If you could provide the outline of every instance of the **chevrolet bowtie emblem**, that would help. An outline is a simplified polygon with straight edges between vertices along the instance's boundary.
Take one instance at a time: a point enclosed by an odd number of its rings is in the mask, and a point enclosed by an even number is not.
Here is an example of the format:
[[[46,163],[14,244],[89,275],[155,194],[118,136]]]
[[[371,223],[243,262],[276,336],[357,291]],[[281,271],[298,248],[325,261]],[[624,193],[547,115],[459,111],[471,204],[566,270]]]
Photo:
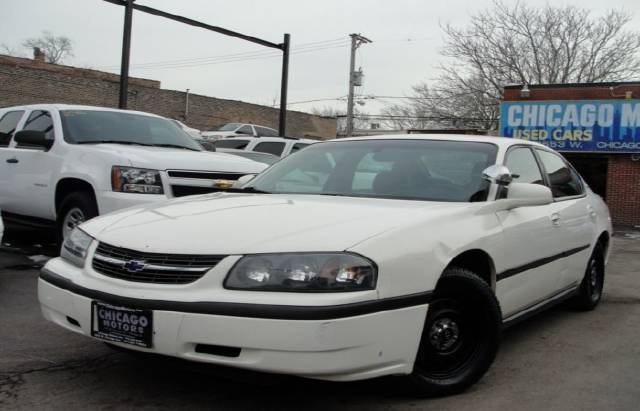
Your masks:
[[[223,179],[217,179],[215,180],[214,181],[214,187],[217,188],[223,189],[227,189],[232,187],[235,181]]]

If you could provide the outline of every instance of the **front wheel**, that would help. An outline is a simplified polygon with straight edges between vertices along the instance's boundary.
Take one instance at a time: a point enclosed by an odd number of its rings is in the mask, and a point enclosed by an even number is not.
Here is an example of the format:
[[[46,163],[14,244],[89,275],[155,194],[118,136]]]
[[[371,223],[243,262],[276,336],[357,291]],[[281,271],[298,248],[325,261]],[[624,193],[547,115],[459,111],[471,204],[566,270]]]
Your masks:
[[[73,230],[77,226],[86,221],[98,215],[98,210],[95,199],[92,193],[82,192],[75,192],[70,194],[62,200],[59,208],[57,222],[57,233],[58,245],[61,247],[64,240]]]
[[[480,278],[468,270],[453,268],[445,271],[436,288],[433,300],[430,305],[414,367],[414,371],[410,378],[415,383],[421,394],[428,396],[442,396],[461,392],[479,380],[486,372],[494,360],[499,346],[502,317],[498,302],[489,286]]]

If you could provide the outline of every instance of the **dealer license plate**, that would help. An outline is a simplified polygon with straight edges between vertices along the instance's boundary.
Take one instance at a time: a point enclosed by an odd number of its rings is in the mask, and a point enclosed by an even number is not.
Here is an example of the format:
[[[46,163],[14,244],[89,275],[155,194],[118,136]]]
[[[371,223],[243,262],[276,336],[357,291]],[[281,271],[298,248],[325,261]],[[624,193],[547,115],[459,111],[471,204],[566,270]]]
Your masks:
[[[153,312],[150,310],[142,310],[119,307],[96,301],[92,301],[92,321],[91,334],[92,336],[106,341],[122,343],[148,348],[152,347],[153,323]]]

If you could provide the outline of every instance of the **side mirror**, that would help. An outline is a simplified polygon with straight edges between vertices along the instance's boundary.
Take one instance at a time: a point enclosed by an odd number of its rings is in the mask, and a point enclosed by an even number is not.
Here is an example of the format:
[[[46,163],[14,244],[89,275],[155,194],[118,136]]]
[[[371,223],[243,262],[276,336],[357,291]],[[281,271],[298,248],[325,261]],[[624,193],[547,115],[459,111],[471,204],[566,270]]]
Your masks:
[[[505,165],[495,164],[483,170],[483,178],[494,184],[505,186],[509,185],[513,181],[513,176],[510,171]]]
[[[255,175],[253,174],[247,174],[249,175],[244,175],[239,178],[234,182],[233,187],[234,188],[241,188],[255,177]]]
[[[523,183],[511,183],[508,187],[507,198],[502,200],[497,200],[498,203],[504,201],[509,204],[508,209],[526,206],[536,206],[549,204],[553,202],[553,198],[551,190],[546,186],[537,184]]]
[[[50,149],[54,141],[47,139],[45,133],[41,131],[35,130],[21,130],[15,134],[14,139],[19,145],[27,146],[40,147],[46,150]]]

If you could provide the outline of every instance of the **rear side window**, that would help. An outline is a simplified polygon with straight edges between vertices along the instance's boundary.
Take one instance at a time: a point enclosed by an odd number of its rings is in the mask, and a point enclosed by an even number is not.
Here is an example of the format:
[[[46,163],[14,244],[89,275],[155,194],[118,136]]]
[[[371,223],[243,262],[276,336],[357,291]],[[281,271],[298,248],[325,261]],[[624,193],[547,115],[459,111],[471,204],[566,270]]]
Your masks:
[[[512,179],[514,182],[521,183],[545,184],[542,174],[533,153],[529,147],[517,147],[508,152],[505,165],[513,175],[518,175]]]
[[[253,151],[269,153],[277,156],[281,155],[284,149],[285,143],[277,142],[261,142],[254,147]]]
[[[245,125],[237,130],[236,133],[241,134],[252,135],[254,134],[253,131],[252,127],[248,125]]]
[[[5,113],[0,120],[0,147],[8,146],[18,124],[24,113],[24,111],[12,111]]]
[[[301,143],[297,143],[295,144],[294,144],[291,150],[291,154],[292,153],[296,152],[308,146],[310,144]]]
[[[223,140],[219,140],[215,141],[215,147],[221,148],[244,149],[245,149],[249,142],[249,140],[239,139],[221,139]]]
[[[564,159],[554,153],[544,150],[535,149],[538,154],[547,174],[551,186],[551,190],[554,198],[574,196],[583,194],[583,187],[580,179],[576,172],[566,163]]]
[[[279,134],[276,131],[265,127],[255,126],[256,131],[259,136],[275,137]]]

